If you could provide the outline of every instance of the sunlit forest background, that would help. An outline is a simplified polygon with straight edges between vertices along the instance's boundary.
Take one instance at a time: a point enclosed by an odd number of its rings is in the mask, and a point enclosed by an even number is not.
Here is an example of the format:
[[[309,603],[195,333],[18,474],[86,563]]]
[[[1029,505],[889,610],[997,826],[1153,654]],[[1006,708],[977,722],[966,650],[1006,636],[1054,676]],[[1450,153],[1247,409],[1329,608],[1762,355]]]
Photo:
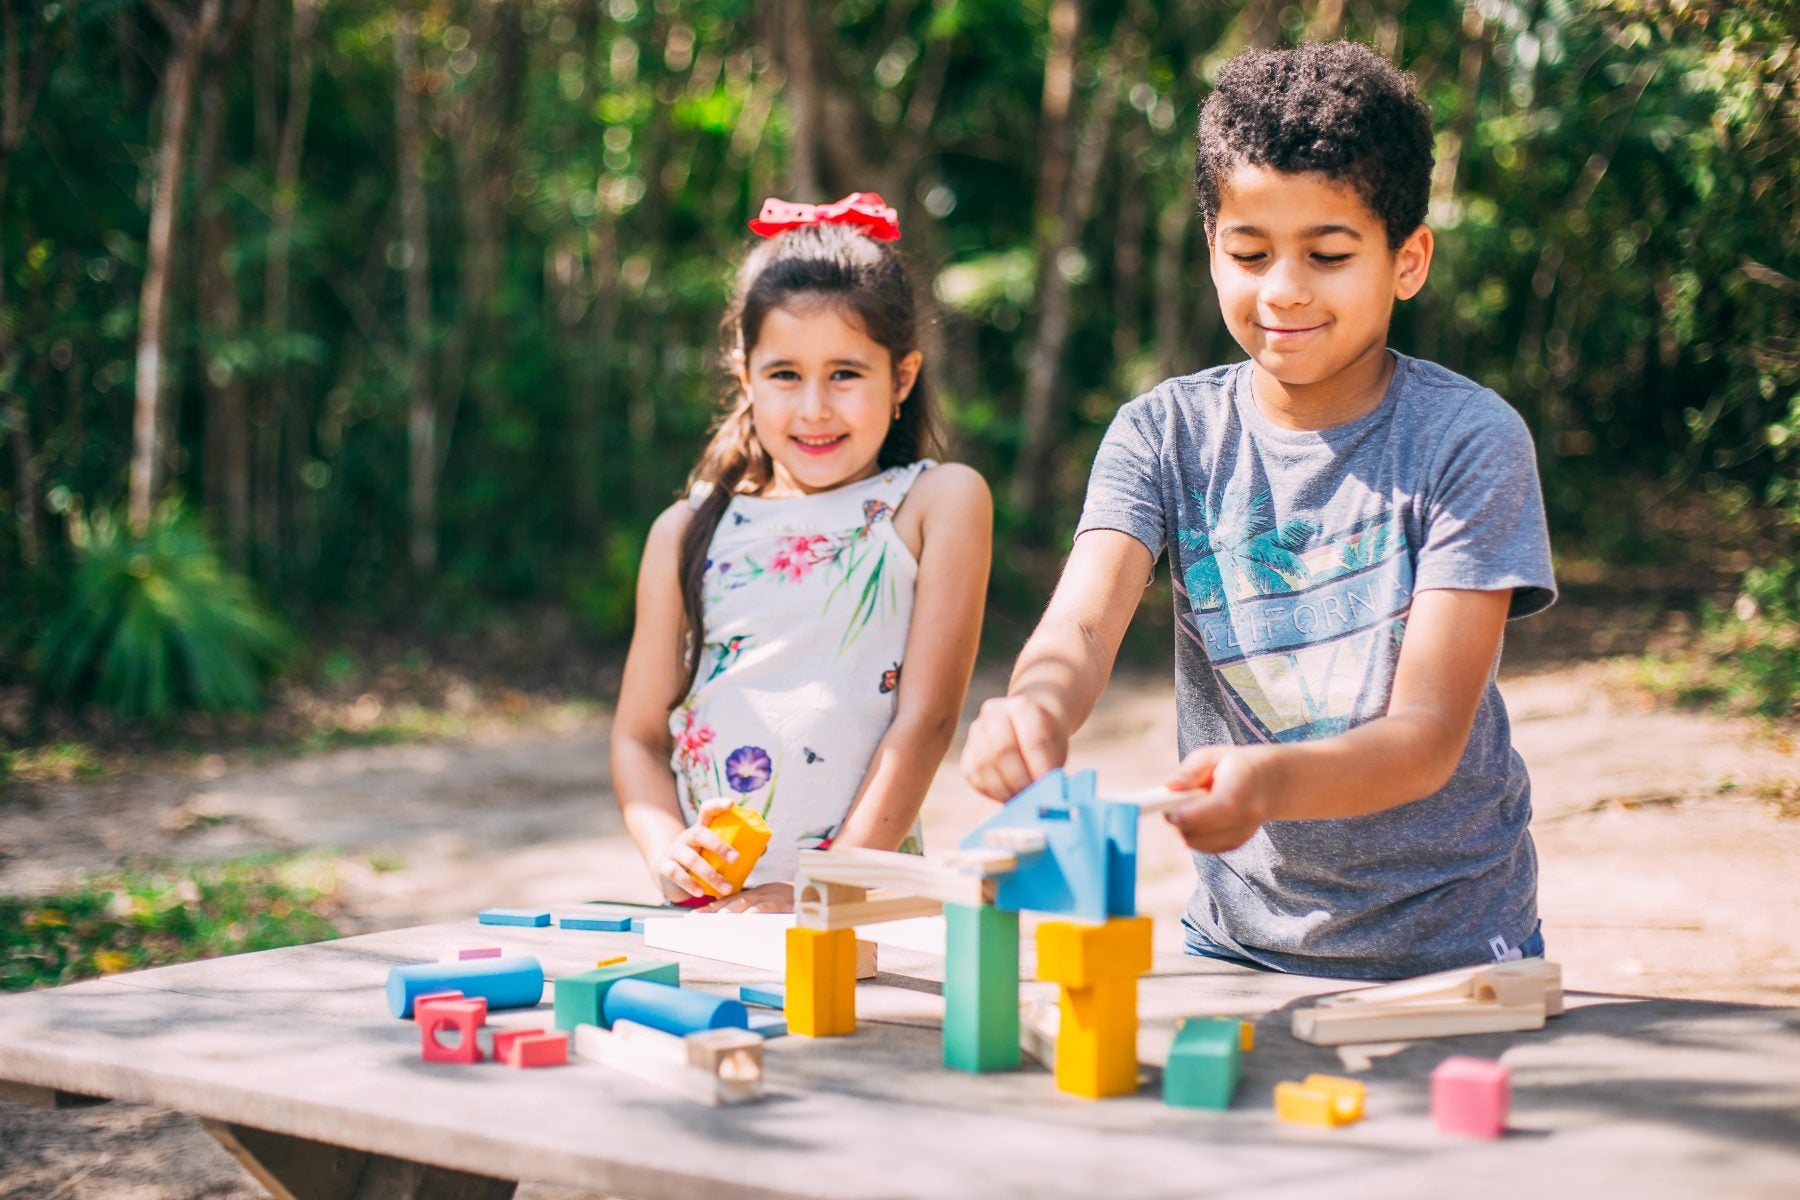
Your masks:
[[[112,727],[265,705],[285,687],[322,687],[454,646],[600,699],[630,627],[635,567],[649,521],[682,486],[721,394],[717,324],[746,227],[765,195],[817,201],[874,189],[899,208],[909,258],[937,313],[924,349],[945,406],[951,453],[989,476],[1001,507],[989,651],[1010,654],[1056,576],[1097,442],[1118,405],[1163,378],[1241,357],[1219,321],[1191,186],[1195,114],[1220,63],[1243,47],[1343,36],[1362,40],[1414,73],[1438,129],[1431,209],[1440,249],[1427,290],[1398,314],[1392,343],[1494,386],[1533,428],[1564,581],[1651,587],[1704,567],[1704,585],[1683,593],[1697,653],[1756,685],[1746,704],[1790,715],[1800,677],[1800,12],[1779,0],[1425,0],[1155,4],[1137,0],[426,0],[0,0],[0,692],[0,751],[76,721]]]

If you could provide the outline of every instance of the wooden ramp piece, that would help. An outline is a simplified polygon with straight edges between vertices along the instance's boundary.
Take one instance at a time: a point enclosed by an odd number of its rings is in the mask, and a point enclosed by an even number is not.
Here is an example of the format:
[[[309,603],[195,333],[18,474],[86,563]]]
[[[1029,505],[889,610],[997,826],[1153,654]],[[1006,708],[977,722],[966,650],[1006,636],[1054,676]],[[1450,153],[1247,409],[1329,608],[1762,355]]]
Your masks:
[[[1293,1012],[1293,1033],[1299,1039],[1319,1046],[1539,1029],[1548,1017],[1563,1013],[1560,966],[1541,959],[1526,959],[1456,970],[1326,997],[1313,1007]]]

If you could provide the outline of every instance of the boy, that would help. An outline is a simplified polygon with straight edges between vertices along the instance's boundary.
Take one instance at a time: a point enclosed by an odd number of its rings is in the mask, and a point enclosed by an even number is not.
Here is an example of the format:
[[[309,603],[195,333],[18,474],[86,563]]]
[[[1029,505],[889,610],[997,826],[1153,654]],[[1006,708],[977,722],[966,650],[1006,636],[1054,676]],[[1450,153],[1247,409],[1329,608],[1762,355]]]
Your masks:
[[[1097,456],[1073,550],[1045,615],[1021,654],[1006,697],[985,702],[962,756],[966,778],[984,794],[1002,800],[1065,760],[1069,737],[1093,710],[1155,559],[1166,549],[1174,583],[1180,766],[1169,786],[1198,790],[1195,802],[1169,815],[1194,853],[1200,881],[1185,918],[1188,951],[1270,969],[1366,979],[1405,977],[1497,958],[1540,954],[1528,782],[1494,681],[1504,621],[1547,608],[1555,592],[1532,442],[1521,419],[1499,396],[1443,368],[1385,348],[1392,307],[1425,284],[1434,243],[1425,218],[1432,165],[1430,118],[1405,76],[1361,45],[1338,43],[1244,53],[1225,66],[1200,115],[1196,179],[1223,320],[1250,360],[1167,381],[1119,411]]]

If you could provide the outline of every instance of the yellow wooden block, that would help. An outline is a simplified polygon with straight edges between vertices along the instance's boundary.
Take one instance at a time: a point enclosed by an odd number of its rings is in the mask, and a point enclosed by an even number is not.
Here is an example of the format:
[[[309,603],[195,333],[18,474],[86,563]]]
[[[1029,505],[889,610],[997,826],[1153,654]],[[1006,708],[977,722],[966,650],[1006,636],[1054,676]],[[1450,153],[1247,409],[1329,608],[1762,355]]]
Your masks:
[[[1133,979],[1151,969],[1152,920],[1147,916],[1111,918],[1099,925],[1064,921],[1048,921],[1039,925],[1036,933],[1038,952],[1038,978],[1073,988],[1086,988],[1104,979],[1125,978]]]
[[[794,927],[786,931],[785,1012],[789,1033],[815,1037],[846,1035],[855,1032],[855,988],[857,957],[855,930],[849,929],[826,931]]]
[[[759,814],[742,806],[734,806],[713,815],[707,826],[739,854],[734,862],[728,862],[710,850],[701,850],[701,857],[718,871],[731,885],[731,894],[740,891],[771,839],[771,830]],[[719,893],[703,881],[699,881],[703,890],[716,897]]]
[[[1246,1053],[1254,1050],[1255,1040],[1255,1025],[1251,1022],[1245,1019],[1241,1024],[1241,1051]]]
[[[601,968],[613,965],[627,961],[627,956],[620,955],[599,959],[596,963],[596,968]]]
[[[1062,987],[1055,1057],[1055,1081],[1059,1090],[1089,1098],[1128,1094],[1137,1090],[1137,978],[1129,976],[1101,980],[1088,988]]]
[[[1355,1122],[1363,1116],[1366,1092],[1364,1085],[1353,1080],[1321,1075],[1312,1075],[1302,1082],[1284,1082],[1277,1084],[1273,1094],[1277,1115],[1284,1121],[1330,1128]]]

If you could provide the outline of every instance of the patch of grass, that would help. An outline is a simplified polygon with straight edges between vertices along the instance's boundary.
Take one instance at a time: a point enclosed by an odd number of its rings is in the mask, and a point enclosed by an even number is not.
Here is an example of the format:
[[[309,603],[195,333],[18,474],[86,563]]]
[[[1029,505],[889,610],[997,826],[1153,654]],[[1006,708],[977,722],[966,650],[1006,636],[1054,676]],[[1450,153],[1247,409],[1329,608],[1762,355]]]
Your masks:
[[[128,970],[322,940],[338,935],[332,919],[337,910],[335,869],[327,859],[259,857],[189,865],[168,864],[92,874],[67,891],[45,896],[0,896],[0,991],[55,985]]]
[[[1736,715],[1755,715],[1782,721],[1800,717],[1800,568],[1790,565],[1780,569],[1749,572],[1744,593],[1731,610],[1708,609],[1702,612],[1698,634],[1676,649],[1623,660],[1623,683],[1661,700]]]
[[[79,742],[63,742],[0,752],[0,778],[29,783],[59,782],[103,778],[107,773],[106,767],[91,748]]]

